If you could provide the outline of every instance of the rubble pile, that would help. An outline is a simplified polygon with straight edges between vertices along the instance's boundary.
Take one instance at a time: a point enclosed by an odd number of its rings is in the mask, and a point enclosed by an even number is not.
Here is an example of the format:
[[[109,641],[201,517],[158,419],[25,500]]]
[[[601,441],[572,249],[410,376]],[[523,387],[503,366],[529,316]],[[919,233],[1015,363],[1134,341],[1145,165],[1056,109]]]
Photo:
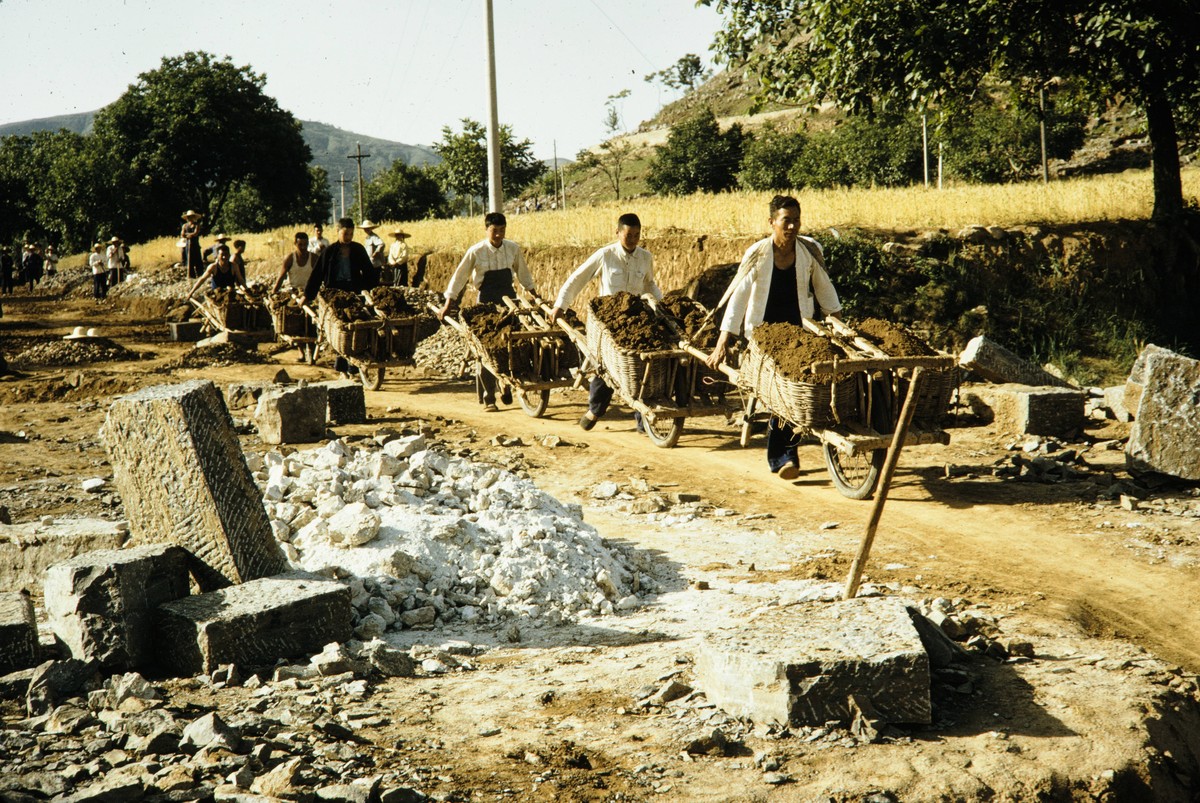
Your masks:
[[[463,336],[449,326],[442,326],[435,332],[419,342],[414,352],[414,364],[427,371],[455,378],[465,377],[471,375],[472,356],[469,348]]]
[[[233,341],[222,343],[215,343],[198,346],[190,350],[177,359],[165,365],[163,370],[168,371],[179,369],[191,369],[211,367],[225,367],[240,364],[261,364],[269,361],[268,355],[261,353],[255,348],[243,346]]]
[[[139,360],[141,355],[107,338],[100,337],[72,340],[56,340],[38,344],[24,350],[11,358],[13,366],[71,366],[84,364]]]
[[[152,273],[126,273],[126,280],[108,289],[107,298],[112,299],[128,297],[147,297],[168,300],[184,299],[196,280],[187,278],[185,271],[181,268],[177,272],[167,271]],[[90,280],[85,289],[90,293]]]
[[[454,457],[427,444],[423,434],[387,439],[381,448],[355,448],[338,439],[320,448],[292,453],[269,452],[253,467],[275,535],[294,567],[350,578],[356,615],[355,632],[362,639],[381,635],[385,630],[452,622],[491,624],[515,618],[528,623],[554,625],[588,615],[608,614],[640,605],[638,594],[654,590],[649,557],[610,545],[582,520],[580,506],[562,504],[524,478],[505,470]]]

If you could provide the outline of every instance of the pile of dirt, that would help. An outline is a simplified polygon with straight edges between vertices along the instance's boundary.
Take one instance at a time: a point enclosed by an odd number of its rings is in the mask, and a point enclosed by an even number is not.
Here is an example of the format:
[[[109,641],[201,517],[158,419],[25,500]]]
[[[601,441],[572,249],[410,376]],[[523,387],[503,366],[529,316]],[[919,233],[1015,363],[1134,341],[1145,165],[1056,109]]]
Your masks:
[[[687,336],[693,346],[703,349],[710,349],[715,345],[719,335],[719,321],[709,317],[708,310],[704,305],[676,291],[665,296],[660,305],[660,309],[675,320],[676,324]]]
[[[607,329],[622,350],[637,352],[650,352],[674,348],[678,344],[669,327],[657,317],[651,308],[639,297],[627,292],[619,292],[614,294],[594,299],[590,305],[592,312]]]
[[[517,376],[526,376],[533,373],[533,345],[529,340],[510,342],[509,334],[523,329],[519,317],[509,309],[499,304],[478,304],[462,309],[461,318],[487,351],[499,371]]]
[[[899,325],[883,319],[875,318],[866,318],[850,323],[852,328],[891,357],[915,357],[936,355],[936,351],[923,341]]]
[[[373,305],[377,310],[387,317],[410,317],[418,314],[425,306],[415,306],[408,298],[407,288],[400,288],[383,286],[375,288],[370,292]]]
[[[269,356],[234,342],[228,342],[199,346],[164,366],[164,370],[206,368],[207,367],[225,367],[238,364],[262,364],[269,361]]]
[[[686,295],[697,301],[709,310],[718,306],[723,295],[736,274],[739,263],[724,263],[710,267],[690,282],[685,291]]]
[[[794,380],[815,383],[830,382],[832,375],[816,376],[808,372],[814,362],[845,358],[846,354],[838,347],[827,339],[804,330],[800,325],[787,323],[765,323],[755,327],[751,336],[765,354],[773,359],[782,374]]]
[[[55,340],[33,346],[12,357],[12,365],[21,367],[38,366],[74,366],[84,364],[138,360],[142,357],[138,352],[132,351],[113,341],[102,337],[75,340]]]
[[[291,309],[300,310],[301,299],[292,292],[285,290],[267,294],[265,301],[269,310],[276,311],[282,309]]]
[[[337,319],[345,323],[374,319],[373,313],[368,309],[365,301],[360,294],[338,289],[326,288],[321,291],[319,297],[330,308]]]
[[[249,282],[245,288],[243,288],[243,293],[245,297],[250,303],[257,304],[261,304],[270,292],[266,285],[259,282]]]

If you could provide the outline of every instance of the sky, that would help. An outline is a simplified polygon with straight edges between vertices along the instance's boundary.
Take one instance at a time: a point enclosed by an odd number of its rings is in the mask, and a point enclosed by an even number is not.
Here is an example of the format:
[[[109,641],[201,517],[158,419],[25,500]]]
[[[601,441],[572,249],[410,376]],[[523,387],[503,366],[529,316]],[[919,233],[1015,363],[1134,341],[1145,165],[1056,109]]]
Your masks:
[[[207,0],[189,3],[167,0],[0,0],[0,27],[6,43],[0,50],[0,123],[96,110],[116,100],[143,72],[159,67],[163,57],[204,50],[266,75],[265,91],[298,119],[322,122],[365,135],[426,147],[441,139],[443,125],[457,129],[464,116],[487,123],[485,0],[379,0],[349,3],[318,3],[311,0]],[[629,131],[680,94],[643,78],[693,52],[712,65],[711,43],[721,18],[708,7],[697,8],[694,0],[493,0],[499,118],[520,139],[531,139],[536,157],[568,157],[607,138],[603,120],[606,98],[628,88],[632,94],[617,106]]]

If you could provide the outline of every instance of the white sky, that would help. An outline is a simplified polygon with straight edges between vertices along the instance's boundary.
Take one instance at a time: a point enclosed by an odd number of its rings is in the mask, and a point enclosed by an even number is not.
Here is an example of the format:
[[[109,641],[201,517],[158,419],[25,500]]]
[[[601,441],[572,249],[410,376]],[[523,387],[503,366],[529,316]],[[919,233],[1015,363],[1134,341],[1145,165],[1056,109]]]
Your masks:
[[[0,123],[95,110],[117,99],[140,73],[159,67],[162,57],[201,49],[267,75],[266,91],[297,118],[328,123],[354,132],[410,144],[429,145],[441,139],[441,128],[468,117],[487,123],[484,0],[376,0],[333,4],[299,0],[196,0],[0,0],[0,99]],[[694,0],[494,0],[499,122],[511,125],[518,138],[532,139],[536,156],[549,159],[556,139],[558,156],[573,158],[578,150],[602,141],[605,98],[627,88],[633,93],[621,106],[626,127],[631,130],[678,94],[642,79],[691,51],[711,65],[710,43],[721,19],[708,7],[696,8]]]

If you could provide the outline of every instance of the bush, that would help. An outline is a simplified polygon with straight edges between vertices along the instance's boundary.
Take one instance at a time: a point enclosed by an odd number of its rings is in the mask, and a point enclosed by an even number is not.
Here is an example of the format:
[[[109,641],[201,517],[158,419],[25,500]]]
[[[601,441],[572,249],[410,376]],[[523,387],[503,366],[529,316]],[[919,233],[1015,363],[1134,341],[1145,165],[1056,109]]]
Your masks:
[[[656,147],[656,155],[650,166],[647,183],[652,192],[665,194],[682,195],[698,192],[718,192],[735,188],[737,184],[737,173],[749,135],[745,134],[740,125],[735,124],[722,134],[712,109],[706,108],[697,115],[671,127],[666,145]]]
[[[805,149],[808,139],[804,133],[779,131],[773,124],[767,123],[746,146],[737,178],[741,188],[762,191],[782,191],[794,186],[789,176],[790,171]]]

